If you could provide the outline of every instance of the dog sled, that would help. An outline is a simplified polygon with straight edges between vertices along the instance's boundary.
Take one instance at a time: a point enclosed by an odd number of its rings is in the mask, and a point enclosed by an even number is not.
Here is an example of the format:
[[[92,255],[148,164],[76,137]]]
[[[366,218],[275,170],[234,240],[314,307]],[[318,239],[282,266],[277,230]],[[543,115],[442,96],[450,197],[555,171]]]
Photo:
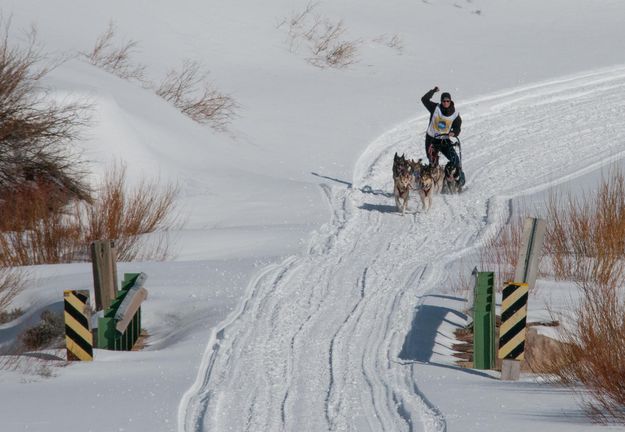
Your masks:
[[[450,160],[448,161],[444,168],[444,179],[441,191],[444,194],[456,194],[462,192],[466,181],[465,174],[462,168],[462,157],[461,142],[459,138],[455,136],[451,136],[447,134],[442,134],[437,136],[438,139],[448,142],[452,147],[457,147],[457,151],[459,162],[457,167],[454,167]],[[436,154],[432,156],[433,166],[439,166],[438,153],[437,151]]]

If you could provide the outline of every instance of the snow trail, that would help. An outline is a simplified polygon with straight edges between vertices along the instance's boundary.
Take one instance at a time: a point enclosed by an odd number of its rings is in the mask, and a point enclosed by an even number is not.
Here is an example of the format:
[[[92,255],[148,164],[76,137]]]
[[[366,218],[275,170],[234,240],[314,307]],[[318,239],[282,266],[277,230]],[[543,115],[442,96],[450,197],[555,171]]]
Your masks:
[[[356,165],[353,186],[323,186],[334,215],[330,223],[313,236],[308,253],[267,268],[251,284],[244,305],[212,336],[196,381],[179,406],[179,430],[184,431],[446,431],[445,416],[421,392],[414,374],[420,363],[398,359],[421,299],[442,287],[448,265],[499,227],[507,215],[510,197],[546,188],[621,158],[625,150],[625,131],[615,123],[625,117],[625,68],[618,67],[565,78],[491,96],[458,106],[463,118],[463,165],[467,174],[467,191],[459,196],[436,196],[430,213],[415,212],[402,217],[395,211],[392,193],[391,165],[395,151],[413,158],[423,157],[423,135],[427,119],[425,115],[397,126],[368,146]],[[421,208],[414,193],[410,209]]]

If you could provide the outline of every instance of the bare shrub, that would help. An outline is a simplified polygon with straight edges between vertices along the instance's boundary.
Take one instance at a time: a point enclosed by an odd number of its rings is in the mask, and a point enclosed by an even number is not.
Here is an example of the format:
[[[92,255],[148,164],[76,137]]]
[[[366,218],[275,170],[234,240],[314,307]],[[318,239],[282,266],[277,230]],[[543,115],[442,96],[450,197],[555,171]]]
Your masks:
[[[4,209],[14,188],[28,181],[41,181],[55,184],[78,197],[88,198],[90,192],[83,181],[84,167],[76,153],[69,144],[79,136],[79,132],[88,122],[88,104],[74,102],[60,103],[50,99],[48,93],[40,85],[40,81],[50,70],[51,65],[43,65],[45,59],[37,45],[36,32],[33,28],[27,35],[27,41],[23,47],[10,47],[8,35],[10,24],[0,19],[0,97],[0,172],[0,191],[4,196],[0,197],[0,221],[11,215]]]
[[[118,258],[123,261],[165,259],[167,255],[167,245],[165,240],[153,242],[149,248],[140,236],[158,231],[164,234],[176,226],[176,217],[174,213],[175,201],[179,191],[177,186],[169,185],[162,187],[156,182],[141,181],[135,188],[128,190],[126,183],[126,165],[117,165],[108,171],[99,188],[97,196],[92,205],[87,206],[81,217],[85,233],[84,244],[88,244],[95,240],[104,239],[110,239],[115,240]]]
[[[208,79],[208,72],[202,69],[198,62],[189,60],[185,61],[180,69],[171,69],[160,84],[155,84],[145,76],[146,66],[136,63],[132,60],[132,55],[138,46],[138,42],[133,40],[125,41],[116,47],[113,43],[116,36],[116,30],[114,25],[111,21],[107,30],[99,36],[92,51],[87,53],[82,53],[92,64],[123,79],[137,81],[141,83],[143,87],[152,89],[161,97],[171,103],[184,114],[193,120],[201,124],[207,124],[219,131],[224,131],[235,116],[237,105],[233,98],[217,90]]]
[[[524,218],[518,217],[502,227],[500,231],[495,235],[487,239],[485,245],[480,251],[480,267],[495,272],[495,285],[499,291],[503,288],[504,282],[513,280],[521,246]]]
[[[548,208],[547,250],[550,255],[556,279],[577,281],[584,283],[592,281],[603,285],[612,286],[623,277],[622,261],[625,256],[625,179],[620,169],[614,168],[609,178],[603,179],[596,196],[586,195],[579,199],[569,195],[566,200],[557,195],[551,195]]]
[[[65,333],[65,326],[63,313],[56,313],[46,310],[41,315],[41,320],[39,324],[24,331],[19,337],[20,342],[27,351],[31,351],[49,348],[58,348],[63,346],[63,340]]]
[[[0,223],[0,265],[11,266],[67,262],[73,261],[76,256],[80,254],[82,247],[81,229],[75,217],[71,215],[74,204],[61,204],[58,200],[56,187],[37,186],[33,187],[26,185],[18,189],[12,200],[11,207],[13,217],[6,219],[4,224]]]
[[[399,54],[403,54],[404,47],[403,42],[400,36],[396,34],[391,36],[387,35],[388,34],[383,34],[372,41],[382,44],[397,51]]]
[[[579,198],[568,195],[565,199],[556,195],[551,196],[548,205],[549,220],[546,246],[551,258],[555,277],[560,280],[575,281],[580,288],[580,300],[554,316],[563,324],[560,334],[561,349],[557,356],[551,359],[549,371],[560,382],[582,393],[586,409],[598,422],[616,422],[625,425],[625,388],[622,384],[625,379],[625,273],[623,266],[625,250],[625,179],[619,168],[613,168],[607,178],[602,179],[597,195],[586,194]]]
[[[124,41],[118,46],[114,46],[114,40],[116,36],[116,29],[114,23],[111,21],[106,31],[99,36],[91,52],[86,53],[82,53],[92,64],[123,79],[130,80],[135,80],[145,84],[147,83],[145,79],[145,66],[132,61],[131,56],[136,50],[139,42],[132,40]]]
[[[142,181],[133,189],[129,189],[126,183],[125,166],[111,168],[99,186],[92,202],[76,202],[52,209],[48,206],[49,198],[41,187],[20,198],[17,210],[22,222],[11,226],[11,230],[0,231],[0,265],[9,266],[56,263],[82,261],[88,259],[87,247],[93,240],[108,239],[115,240],[120,260],[129,261],[140,259],[165,259],[168,254],[166,232],[177,224],[174,209],[178,188],[170,185],[161,188],[157,182]],[[160,232],[156,238],[148,241],[141,235]]]
[[[315,30],[321,28],[321,31],[314,31],[310,36],[310,48],[313,56],[307,60],[315,66],[321,67],[344,68],[357,62],[359,40],[343,40],[342,37],[346,31],[342,21],[333,22],[326,19],[320,24],[315,25]]]
[[[358,45],[362,42],[358,40],[344,40],[346,29],[342,20],[335,22],[318,14],[312,14],[318,3],[314,2],[309,2],[304,10],[293,14],[289,19],[285,19],[278,25],[278,29],[288,23],[287,32],[290,52],[297,52],[302,41],[306,43],[311,54],[307,61],[318,68],[344,68],[358,62]]]
[[[0,322],[7,322],[20,315],[22,310],[14,309],[8,312],[8,309],[16,295],[20,293],[23,290],[24,286],[23,272],[13,269],[0,266],[0,313],[1,317]]]
[[[14,308],[10,310],[0,310],[0,324],[2,324],[13,321],[23,315],[24,311],[20,308]]]
[[[625,380],[625,303],[622,288],[592,283],[582,283],[580,287],[582,296],[580,303],[566,314],[569,324],[565,324],[560,334],[561,348],[557,357],[551,359],[549,372],[562,383],[581,393],[585,408],[594,419],[600,422],[617,422],[625,425],[625,388],[622,384]],[[580,392],[579,383],[585,387]]]
[[[208,80],[208,72],[203,70],[198,62],[186,60],[180,69],[169,71],[165,78],[155,90],[158,95],[170,102],[184,114],[196,122],[202,124],[207,124],[217,130],[225,130],[235,115],[237,105],[233,98],[218,91]]]
[[[306,27],[307,23],[311,20],[312,11],[317,7],[318,2],[309,2],[302,11],[293,13],[289,19],[285,18],[275,27],[279,29],[286,24],[288,24],[288,31],[289,52],[297,52],[299,39],[303,36],[307,39],[311,39],[311,31],[314,31],[317,21],[312,26]]]
[[[473,281],[472,275],[468,276],[463,272],[457,275],[455,279],[452,280],[450,284],[452,289],[451,290],[452,293],[461,297],[469,301],[471,296],[473,295]]]

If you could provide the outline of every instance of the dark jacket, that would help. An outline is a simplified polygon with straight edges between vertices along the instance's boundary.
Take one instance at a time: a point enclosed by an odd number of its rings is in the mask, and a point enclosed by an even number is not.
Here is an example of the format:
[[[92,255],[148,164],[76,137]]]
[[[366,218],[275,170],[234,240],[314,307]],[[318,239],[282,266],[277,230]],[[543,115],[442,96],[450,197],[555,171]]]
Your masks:
[[[430,122],[436,108],[439,104],[435,102],[431,101],[431,99],[436,91],[432,89],[425,94],[421,99],[423,104],[430,113]],[[461,131],[462,120],[459,114],[452,124],[450,132],[452,132],[458,137]],[[441,104],[441,111],[445,116],[449,116],[455,112],[455,106],[453,100],[452,101],[449,108],[444,108]]]

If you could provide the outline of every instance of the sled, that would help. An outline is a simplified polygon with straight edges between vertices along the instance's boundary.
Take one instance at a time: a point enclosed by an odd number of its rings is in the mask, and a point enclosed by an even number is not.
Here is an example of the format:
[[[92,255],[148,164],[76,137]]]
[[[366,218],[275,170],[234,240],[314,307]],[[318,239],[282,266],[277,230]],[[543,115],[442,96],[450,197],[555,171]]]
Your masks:
[[[450,172],[451,168],[450,162],[447,163],[445,167],[445,176],[441,193],[446,194],[455,194],[460,193],[464,190],[464,186],[466,182],[465,174],[462,168],[462,159],[461,142],[458,137],[452,137],[447,134],[442,134],[437,136],[437,138],[445,141],[449,141],[453,147],[458,147],[458,151],[460,175],[458,180],[455,180],[453,176],[453,172]]]

